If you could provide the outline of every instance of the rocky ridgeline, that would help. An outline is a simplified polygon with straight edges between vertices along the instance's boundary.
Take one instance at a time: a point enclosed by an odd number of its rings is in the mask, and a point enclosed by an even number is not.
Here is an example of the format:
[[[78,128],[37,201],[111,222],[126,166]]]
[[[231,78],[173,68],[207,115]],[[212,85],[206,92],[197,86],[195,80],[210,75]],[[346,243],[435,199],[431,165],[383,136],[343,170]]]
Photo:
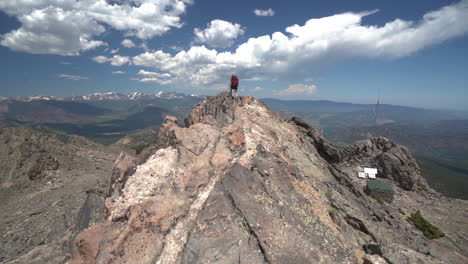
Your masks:
[[[310,125],[298,118],[287,120],[270,110],[260,101],[251,97],[231,98],[226,92],[214,97],[209,97],[194,107],[183,128],[175,117],[168,117],[160,130],[156,145],[147,149],[140,161],[123,153],[118,159],[107,190],[103,218],[76,236],[77,255],[68,263],[343,263],[467,263],[466,253],[468,233],[465,226],[468,205],[465,201],[444,198],[430,189],[423,191],[416,183],[424,184],[417,164],[406,149],[384,138],[373,138],[342,149],[337,149],[325,139]],[[359,166],[376,166],[384,181],[395,188],[395,200],[390,203],[382,203],[364,193],[365,180],[357,179],[355,169]],[[427,240],[408,220],[409,213],[420,210],[425,217],[458,243],[460,250],[446,239]]]

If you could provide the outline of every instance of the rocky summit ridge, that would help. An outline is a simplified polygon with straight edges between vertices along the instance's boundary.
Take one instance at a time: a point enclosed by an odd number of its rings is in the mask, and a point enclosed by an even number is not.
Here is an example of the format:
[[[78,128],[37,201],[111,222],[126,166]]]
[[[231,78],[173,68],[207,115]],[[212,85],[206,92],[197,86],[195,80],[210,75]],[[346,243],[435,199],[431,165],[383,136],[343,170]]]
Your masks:
[[[79,234],[75,240],[76,256],[67,263],[363,263],[467,263],[468,231],[466,227],[467,205],[466,201],[445,198],[425,186],[425,182],[414,159],[406,149],[384,138],[373,138],[342,149],[336,148],[308,123],[298,118],[287,119],[272,111],[262,102],[252,97],[231,98],[226,92],[207,99],[195,106],[185,121],[185,127],[174,117],[167,117],[159,132],[156,144],[146,150],[141,160],[122,153],[116,162],[108,188],[101,219]],[[364,194],[365,180],[355,177],[359,166],[375,166],[384,182],[391,185],[395,192],[395,199],[387,204]],[[452,239],[457,246],[444,238],[429,240],[408,220],[409,214],[417,210]]]

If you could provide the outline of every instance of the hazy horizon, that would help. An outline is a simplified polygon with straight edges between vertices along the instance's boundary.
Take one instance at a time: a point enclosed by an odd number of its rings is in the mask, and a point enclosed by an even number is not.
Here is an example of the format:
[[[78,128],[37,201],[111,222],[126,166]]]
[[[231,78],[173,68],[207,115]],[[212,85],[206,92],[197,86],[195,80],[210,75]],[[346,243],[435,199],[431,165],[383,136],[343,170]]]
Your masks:
[[[153,91],[155,92],[147,93],[139,91],[135,91],[127,93],[123,93],[115,91],[109,91],[97,92],[89,94],[79,94],[61,95],[39,94],[26,95],[12,96],[0,96],[6,98],[31,97],[36,97],[47,96],[59,98],[64,98],[72,96],[85,96],[93,94],[102,94],[114,92],[126,95],[137,92],[140,92],[147,95],[153,95],[159,92],[176,93],[182,93],[186,95],[203,96],[214,96],[224,91],[221,91],[211,94],[196,94],[194,93],[190,94],[172,90],[166,91],[158,90]],[[309,102],[325,101],[335,103],[351,104],[368,105],[375,105],[378,101],[370,102],[355,102],[343,100],[333,100],[324,98],[320,99],[289,99],[285,98],[265,97],[255,97],[262,100],[269,99],[285,101],[311,101]],[[379,104],[382,105],[397,106],[431,110],[461,111],[463,112],[468,111],[468,108],[463,109],[463,108],[458,109],[456,108],[439,108],[419,106],[387,103],[380,98]],[[247,94],[239,94],[242,96]]]

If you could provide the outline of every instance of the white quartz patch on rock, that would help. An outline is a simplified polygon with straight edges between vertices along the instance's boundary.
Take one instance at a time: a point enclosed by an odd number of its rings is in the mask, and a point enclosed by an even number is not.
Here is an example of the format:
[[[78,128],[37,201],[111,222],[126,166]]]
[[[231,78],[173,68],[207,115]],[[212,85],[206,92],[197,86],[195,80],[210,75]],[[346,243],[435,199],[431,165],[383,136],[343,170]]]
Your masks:
[[[129,178],[123,190],[123,194],[114,201],[107,204],[110,212],[110,219],[113,219],[121,217],[125,214],[127,209],[134,205],[141,203],[145,200],[156,195],[160,191],[166,187],[166,186],[176,174],[177,168],[178,150],[171,147],[167,148],[161,149],[154,154],[143,164],[138,166],[135,173]]]

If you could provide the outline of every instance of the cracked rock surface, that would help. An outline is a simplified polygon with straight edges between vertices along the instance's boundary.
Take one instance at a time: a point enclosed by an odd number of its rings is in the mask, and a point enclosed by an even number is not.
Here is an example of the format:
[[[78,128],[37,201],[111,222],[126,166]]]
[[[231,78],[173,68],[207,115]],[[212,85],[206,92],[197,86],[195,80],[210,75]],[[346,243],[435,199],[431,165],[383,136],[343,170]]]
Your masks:
[[[410,154],[403,156],[390,150],[399,147],[387,143],[370,154],[366,151],[375,147],[371,141],[369,148],[355,147],[359,161],[352,158],[354,149],[338,150],[305,122],[299,119],[286,120],[281,116],[271,111],[260,101],[251,97],[231,98],[226,92],[214,97],[209,97],[195,107],[185,121],[186,127],[180,127],[175,117],[168,117],[160,130],[157,142],[140,161],[120,157],[116,165],[119,169],[111,181],[105,204],[105,216],[99,222],[80,233],[75,239],[78,255],[68,263],[347,263],[444,263],[448,255],[453,256],[450,263],[466,263],[466,231],[461,223],[440,227],[461,245],[461,249],[440,240],[429,241],[407,221],[406,213],[418,209],[418,201],[430,199],[430,204],[421,211],[434,213],[428,218],[436,224],[441,223],[433,217],[447,217],[433,212],[435,207],[456,212],[453,216],[459,220],[466,219],[467,202],[458,200],[443,199],[432,191],[425,192],[408,187],[406,180],[401,181],[393,172],[386,178],[395,188],[397,198],[390,204],[381,204],[366,195],[361,182],[353,177],[352,168],[363,159],[370,163],[378,162],[382,153],[397,156],[402,164],[411,165],[413,161]],[[410,177],[421,177],[416,169]],[[386,145],[393,147],[387,152]]]

